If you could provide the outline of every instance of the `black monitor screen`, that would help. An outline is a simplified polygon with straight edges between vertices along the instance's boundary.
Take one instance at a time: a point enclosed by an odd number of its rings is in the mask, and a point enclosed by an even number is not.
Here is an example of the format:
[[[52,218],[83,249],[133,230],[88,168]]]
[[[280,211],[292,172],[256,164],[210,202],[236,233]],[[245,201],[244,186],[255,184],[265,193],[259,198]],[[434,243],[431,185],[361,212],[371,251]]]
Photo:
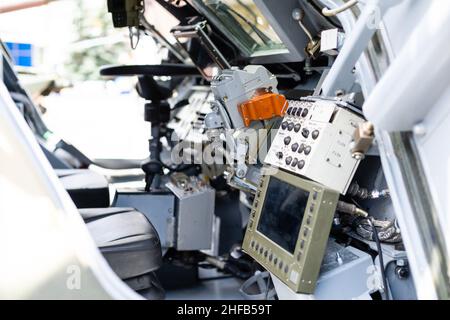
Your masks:
[[[271,176],[266,193],[264,205],[260,217],[257,229],[258,231],[292,254],[294,253],[306,206],[309,196],[309,192],[298,188]]]

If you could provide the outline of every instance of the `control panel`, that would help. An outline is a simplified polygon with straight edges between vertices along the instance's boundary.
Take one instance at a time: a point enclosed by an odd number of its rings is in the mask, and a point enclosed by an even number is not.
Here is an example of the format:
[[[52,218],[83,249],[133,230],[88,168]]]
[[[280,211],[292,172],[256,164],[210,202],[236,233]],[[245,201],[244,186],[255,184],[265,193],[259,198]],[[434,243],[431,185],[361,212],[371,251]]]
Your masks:
[[[353,132],[363,120],[360,116],[353,112],[337,105],[334,101],[329,100],[309,99],[303,100],[289,100],[286,114],[268,153],[265,159],[265,163],[297,174],[323,184],[325,186],[345,194],[350,184],[359,163],[350,153]]]
[[[260,264],[296,292],[310,293],[314,291],[335,211],[339,193],[319,184],[280,170],[274,175],[267,175],[262,178],[255,197],[243,244],[243,249]]]

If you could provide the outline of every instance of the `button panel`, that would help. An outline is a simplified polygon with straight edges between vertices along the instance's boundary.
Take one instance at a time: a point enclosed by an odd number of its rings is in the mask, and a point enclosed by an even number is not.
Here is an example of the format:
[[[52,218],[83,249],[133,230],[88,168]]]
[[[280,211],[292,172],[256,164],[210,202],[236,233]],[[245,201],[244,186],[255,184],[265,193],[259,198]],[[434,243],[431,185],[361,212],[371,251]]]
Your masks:
[[[301,171],[305,166],[306,162],[303,158],[311,153],[312,149],[310,144],[315,140],[317,140],[319,129],[315,128],[308,129],[305,125],[311,113],[309,109],[313,107],[314,103],[303,101],[291,101],[289,103],[289,107],[284,120],[283,120],[276,138],[281,138],[283,143],[283,147],[277,149],[274,156],[277,158],[279,167],[290,167],[292,171]],[[265,162],[273,164],[269,160],[272,147]],[[315,139],[312,139],[313,131]],[[282,159],[283,165],[279,165]],[[312,140],[308,144],[308,140]]]
[[[359,161],[352,158],[350,151],[352,136],[359,123],[364,122],[360,116],[337,105],[334,101],[324,100],[310,101],[306,100],[288,100],[290,112],[286,114],[269,150],[264,162],[275,167],[281,168],[320,183],[345,195]]]

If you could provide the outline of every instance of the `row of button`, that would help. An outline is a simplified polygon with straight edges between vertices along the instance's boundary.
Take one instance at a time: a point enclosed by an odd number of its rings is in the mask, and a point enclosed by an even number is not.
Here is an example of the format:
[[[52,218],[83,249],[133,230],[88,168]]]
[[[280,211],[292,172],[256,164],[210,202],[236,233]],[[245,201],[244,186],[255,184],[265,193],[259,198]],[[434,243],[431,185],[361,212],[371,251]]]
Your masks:
[[[312,223],[313,215],[315,208],[315,204],[316,203],[312,202],[308,210],[309,211],[307,214],[305,223],[307,227],[304,228],[302,233],[304,238],[307,238],[309,234],[310,229],[308,228],[310,227]],[[306,239],[302,239],[300,243],[300,251],[298,252],[296,257],[297,261],[300,261],[306,244]],[[313,191],[313,193],[312,198],[315,202],[318,198],[319,193],[317,191]]]
[[[260,244],[254,241],[256,240],[252,240],[251,243],[251,248],[255,250],[256,253],[260,253],[258,254],[263,257],[268,259],[270,263],[271,263],[276,267],[277,267],[281,270],[282,270],[287,274],[289,270],[289,266],[286,264],[284,264],[282,260],[277,257],[273,255],[274,254],[268,251],[270,250],[263,248],[265,247],[258,245]],[[283,269],[284,266],[284,271]]]
[[[281,129],[284,130],[293,131],[293,129],[295,133],[298,133],[299,132],[301,128],[301,124],[300,123],[294,124],[293,122],[289,122],[285,121],[281,124]],[[310,130],[307,128],[303,128],[303,131],[302,129],[301,133],[304,138],[308,138],[310,134]],[[320,133],[319,130],[314,130],[311,134],[312,139],[315,140],[318,138]]]
[[[291,165],[293,167],[298,167],[299,170],[303,169],[305,165],[305,161],[304,160],[300,160],[296,158],[292,158],[290,155],[289,157],[287,157],[285,161],[286,165]]]
[[[299,123],[295,124],[292,122],[284,121],[281,125],[281,129],[284,130],[292,131],[293,130],[297,133],[299,132],[301,128],[301,124]]]
[[[293,145],[292,143],[291,150],[294,152],[298,152],[299,154],[304,153],[305,155],[309,155],[310,154],[312,149],[311,146],[304,144],[303,143],[299,145],[298,143],[294,143]]]
[[[307,108],[303,108],[299,107],[300,108],[294,107],[289,107],[287,111],[287,114],[291,116],[303,117],[304,118],[308,115],[309,111]]]

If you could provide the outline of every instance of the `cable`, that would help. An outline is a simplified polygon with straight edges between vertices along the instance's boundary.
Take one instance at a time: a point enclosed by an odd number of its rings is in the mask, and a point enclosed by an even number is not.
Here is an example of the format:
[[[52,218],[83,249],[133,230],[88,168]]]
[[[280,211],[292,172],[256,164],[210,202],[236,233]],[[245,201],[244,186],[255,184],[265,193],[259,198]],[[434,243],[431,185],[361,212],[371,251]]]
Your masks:
[[[378,252],[380,267],[381,274],[385,293],[385,300],[390,300],[389,297],[389,290],[387,284],[387,280],[385,272],[383,256],[381,244],[378,235],[378,231],[377,231],[375,226],[373,223],[371,218],[368,219],[368,222],[373,230],[373,234],[376,244]]]
[[[337,8],[333,9],[323,8],[322,13],[324,16],[329,17],[335,16],[340,13],[343,12],[357,4],[360,1],[358,0],[350,0],[341,6]]]

